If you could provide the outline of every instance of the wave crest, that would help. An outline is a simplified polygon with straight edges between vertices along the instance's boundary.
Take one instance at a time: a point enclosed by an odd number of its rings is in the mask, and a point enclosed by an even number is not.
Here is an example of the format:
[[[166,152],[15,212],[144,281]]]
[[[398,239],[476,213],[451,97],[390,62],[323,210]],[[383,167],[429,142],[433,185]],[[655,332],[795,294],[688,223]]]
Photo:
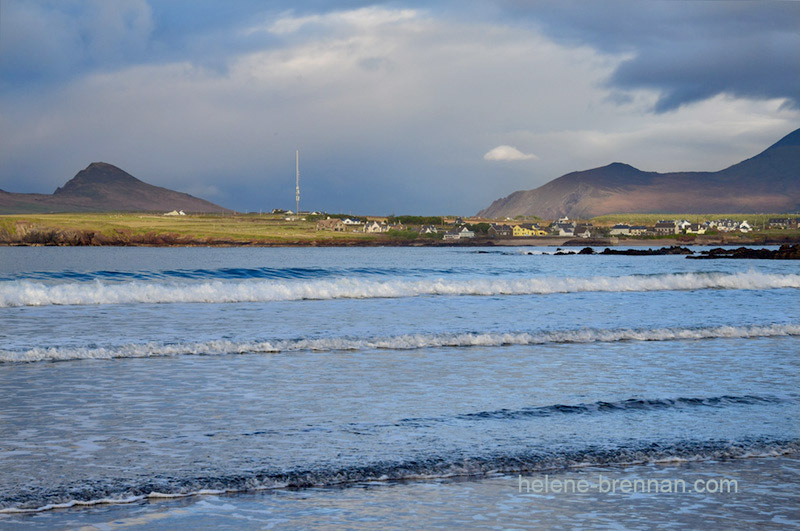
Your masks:
[[[303,351],[315,351],[406,350],[447,347],[498,347],[516,345],[532,345],[554,343],[584,343],[630,341],[663,341],[726,338],[741,339],[763,337],[800,336],[800,324],[773,324],[760,326],[644,329],[587,329],[555,331],[492,333],[426,334],[403,335],[371,339],[331,338],[238,342],[226,340],[216,340],[204,342],[170,344],[148,343],[101,347],[68,347],[36,348],[20,351],[0,350],[0,362],[20,362],[63,361],[89,359],[139,358],[190,355],[255,354]]]
[[[394,298],[426,296],[475,296],[528,295],[583,292],[627,292],[720,289],[763,290],[785,288],[800,288],[800,274],[769,274],[750,271],[732,274],[716,273],[686,273],[646,276],[541,278],[507,279],[482,278],[462,280],[442,279],[377,281],[360,278],[344,278],[329,280],[291,281],[257,280],[185,282],[173,283],[142,281],[111,283],[101,281],[53,284],[21,280],[0,283],[0,307],[63,305],[90,305],[144,303],[224,303],[344,299]]]

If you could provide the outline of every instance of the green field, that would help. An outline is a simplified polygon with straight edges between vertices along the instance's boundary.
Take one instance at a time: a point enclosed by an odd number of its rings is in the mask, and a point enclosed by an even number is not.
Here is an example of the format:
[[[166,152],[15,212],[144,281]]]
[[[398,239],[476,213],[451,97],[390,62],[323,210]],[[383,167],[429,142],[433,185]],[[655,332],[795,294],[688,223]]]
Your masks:
[[[100,241],[108,240],[112,243],[164,243],[159,241],[147,242],[156,236],[167,235],[178,243],[248,243],[261,244],[324,243],[367,242],[376,240],[377,236],[370,234],[347,232],[316,231],[316,223],[299,219],[288,221],[282,215],[264,214],[203,215],[169,216],[147,213],[64,213],[54,214],[0,215],[0,240],[18,241],[27,234],[94,234]]]

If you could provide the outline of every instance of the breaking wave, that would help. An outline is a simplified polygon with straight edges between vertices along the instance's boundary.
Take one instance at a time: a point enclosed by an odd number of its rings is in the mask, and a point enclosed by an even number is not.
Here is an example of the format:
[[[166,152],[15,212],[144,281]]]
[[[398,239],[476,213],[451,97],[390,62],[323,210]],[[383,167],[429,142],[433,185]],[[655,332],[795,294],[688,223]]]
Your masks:
[[[426,296],[478,296],[523,295],[586,292],[632,292],[717,289],[763,290],[785,288],[800,288],[800,274],[767,274],[753,271],[733,274],[715,273],[687,273],[645,276],[541,278],[507,279],[482,278],[459,280],[449,279],[369,281],[363,278],[343,278],[323,280],[271,280],[205,281],[170,283],[139,280],[113,283],[101,281],[54,284],[21,280],[0,283],[0,307],[63,305],[87,305],[149,303],[222,303],[342,299],[395,298]]]
[[[270,489],[345,486],[376,482],[464,477],[478,478],[508,474],[554,471],[593,466],[614,466],[761,457],[788,455],[800,452],[800,440],[766,440],[758,439],[738,441],[690,441],[666,442],[620,447],[598,447],[542,449],[509,454],[425,456],[418,459],[393,462],[382,461],[361,466],[326,466],[310,469],[286,470],[261,470],[224,475],[123,481],[119,480],[84,482],[79,485],[54,486],[44,492],[19,492],[0,499],[0,514],[34,512],[79,506],[120,503],[132,503],[147,499],[184,497],[196,495],[234,493]]]
[[[101,347],[66,347],[36,348],[18,351],[0,350],[0,362],[62,361],[88,359],[136,358],[193,355],[252,354],[303,351],[351,351],[385,349],[390,350],[406,350],[445,347],[498,347],[516,345],[532,345],[554,343],[584,343],[630,341],[662,341],[725,338],[745,338],[791,336],[800,336],[800,324],[774,324],[761,326],[645,329],[587,329],[556,331],[495,333],[417,334],[368,339],[340,338],[297,339],[285,340],[237,342],[226,340],[216,340],[204,342],[170,344],[148,343]]]

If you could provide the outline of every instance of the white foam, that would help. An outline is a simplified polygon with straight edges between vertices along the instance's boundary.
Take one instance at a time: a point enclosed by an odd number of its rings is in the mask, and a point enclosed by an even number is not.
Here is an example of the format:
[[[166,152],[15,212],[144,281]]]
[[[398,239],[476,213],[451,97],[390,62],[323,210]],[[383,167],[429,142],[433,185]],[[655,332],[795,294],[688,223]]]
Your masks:
[[[127,504],[134,503],[145,499],[145,496],[130,496],[123,498],[104,498],[84,501],[82,500],[71,500],[66,502],[60,503],[49,504],[33,508],[22,508],[12,507],[0,509],[0,514],[29,513],[41,512],[59,509],[66,509],[76,507],[85,506]]]
[[[190,355],[258,354],[301,351],[386,350],[406,350],[443,347],[497,347],[509,345],[531,345],[553,343],[583,343],[629,341],[658,341],[791,336],[800,336],[800,324],[774,324],[763,326],[643,329],[613,329],[605,330],[589,329],[543,332],[434,334],[417,334],[368,339],[334,338],[240,342],[221,340],[191,343],[169,344],[149,343],[102,347],[35,348],[22,351],[0,351],[0,362],[63,361],[89,359],[139,358]]]
[[[630,292],[676,290],[725,289],[761,290],[783,288],[800,288],[800,274],[769,274],[750,271],[732,274],[716,273],[687,273],[646,276],[596,277],[545,277],[518,279],[481,278],[464,280],[444,279],[379,281],[354,278],[302,281],[249,280],[165,283],[150,281],[111,283],[101,281],[52,284],[23,280],[0,283],[0,307],[63,305],[84,305],[150,303],[224,303],[304,300],[390,298],[442,295],[447,296],[468,296],[525,295],[582,292]]]
[[[463,459],[433,463],[429,466],[418,463],[396,466],[389,465],[389,469],[383,466],[373,469],[331,471],[325,469],[293,477],[291,473],[282,482],[270,478],[258,479],[252,478],[244,483],[238,482],[227,488],[197,488],[171,493],[153,491],[148,494],[114,498],[110,497],[86,500],[72,500],[61,503],[46,504],[36,507],[8,507],[0,509],[0,514],[30,513],[83,506],[133,503],[146,499],[164,499],[280,489],[292,486],[344,486],[357,483],[377,483],[398,480],[425,480],[460,477],[487,477],[513,473],[607,466],[626,466],[653,463],[665,464],[725,459],[740,459],[770,457],[795,454],[798,449],[797,441],[790,441],[745,446],[734,443],[698,448],[661,448],[629,449],[621,448],[617,455],[589,454],[576,461],[570,453],[545,455],[540,459],[513,458]]]

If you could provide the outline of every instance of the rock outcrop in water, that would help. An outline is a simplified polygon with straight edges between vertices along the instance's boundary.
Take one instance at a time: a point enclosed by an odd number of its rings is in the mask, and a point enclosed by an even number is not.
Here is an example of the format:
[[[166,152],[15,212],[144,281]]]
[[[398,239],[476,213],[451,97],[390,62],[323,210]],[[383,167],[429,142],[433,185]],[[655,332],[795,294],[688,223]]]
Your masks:
[[[608,255],[644,256],[665,255],[691,255],[695,252],[686,247],[678,246],[671,246],[657,249],[616,249],[606,248],[599,254]]]
[[[679,246],[673,246],[669,247],[663,247],[655,250],[650,248],[646,249],[616,249],[606,248],[601,252],[597,252],[591,247],[585,247],[578,252],[557,250],[556,255],[572,255],[576,254],[585,255],[591,255],[595,254],[602,255],[646,256],[669,255],[690,255],[694,253],[691,249]]]
[[[597,252],[591,247],[586,247],[577,252],[558,249],[553,255],[611,255],[634,256],[683,255],[692,259],[775,259],[779,260],[800,259],[800,243],[790,245],[782,245],[778,250],[760,249],[755,249],[744,247],[733,249],[716,248],[695,254],[696,252],[686,247],[678,246],[663,247],[658,249],[616,249],[606,248],[601,252]]]
[[[701,251],[699,255],[691,256],[687,258],[700,259],[775,259],[780,260],[793,259],[795,260],[800,259],[800,243],[793,245],[782,245],[778,250],[760,249],[756,249],[741,247],[734,249],[715,248],[707,251]]]

